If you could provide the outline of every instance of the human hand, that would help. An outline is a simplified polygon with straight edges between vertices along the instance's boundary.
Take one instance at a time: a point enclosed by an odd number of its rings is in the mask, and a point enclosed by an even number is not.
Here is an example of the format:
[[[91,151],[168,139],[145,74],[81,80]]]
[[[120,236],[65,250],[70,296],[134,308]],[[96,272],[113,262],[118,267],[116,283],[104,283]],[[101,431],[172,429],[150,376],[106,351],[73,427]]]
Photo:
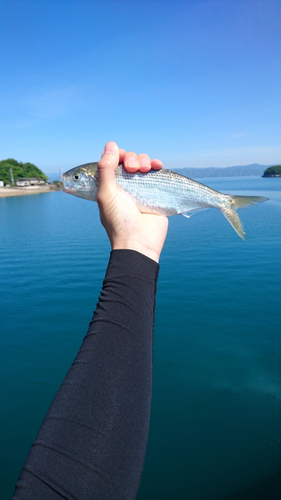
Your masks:
[[[143,154],[137,155],[131,152],[126,153],[123,149],[119,149],[116,143],[111,141],[106,144],[100,160],[98,163],[99,179],[99,188],[97,196],[97,200],[99,207],[101,221],[106,230],[110,240],[112,250],[117,249],[128,249],[135,250],[158,262],[166,236],[168,227],[168,218],[160,215],[146,214],[142,214],[131,199],[124,193],[117,190],[115,176],[115,172],[120,161],[123,162],[124,166],[128,172],[148,172],[151,168],[157,170],[162,168],[162,162],[155,160],[150,161],[149,155]]]

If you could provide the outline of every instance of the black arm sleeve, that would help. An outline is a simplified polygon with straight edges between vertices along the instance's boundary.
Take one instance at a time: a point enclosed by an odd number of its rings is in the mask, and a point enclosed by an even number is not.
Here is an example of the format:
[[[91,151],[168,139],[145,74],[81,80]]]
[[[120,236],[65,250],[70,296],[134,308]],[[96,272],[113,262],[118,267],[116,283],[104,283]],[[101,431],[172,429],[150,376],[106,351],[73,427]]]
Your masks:
[[[154,261],[137,252],[129,250],[114,250],[111,255],[99,301],[87,334],[78,353],[49,409],[23,468],[13,496],[13,500],[97,500],[135,499],[139,485],[145,456],[149,426],[152,386],[152,347],[156,284],[159,267]]]

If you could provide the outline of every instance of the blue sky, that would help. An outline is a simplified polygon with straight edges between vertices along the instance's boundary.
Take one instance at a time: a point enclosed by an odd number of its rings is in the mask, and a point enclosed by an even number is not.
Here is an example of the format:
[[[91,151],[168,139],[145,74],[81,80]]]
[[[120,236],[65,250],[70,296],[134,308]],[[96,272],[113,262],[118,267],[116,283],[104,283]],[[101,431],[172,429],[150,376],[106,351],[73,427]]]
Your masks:
[[[0,0],[0,60],[1,68],[0,91],[0,159],[11,157],[23,162],[30,161],[47,173],[67,169],[82,163],[98,160],[106,140],[115,140],[120,147],[160,158],[167,168],[245,165],[250,163],[273,164],[281,162],[281,2],[252,0],[172,0],[111,0]]]

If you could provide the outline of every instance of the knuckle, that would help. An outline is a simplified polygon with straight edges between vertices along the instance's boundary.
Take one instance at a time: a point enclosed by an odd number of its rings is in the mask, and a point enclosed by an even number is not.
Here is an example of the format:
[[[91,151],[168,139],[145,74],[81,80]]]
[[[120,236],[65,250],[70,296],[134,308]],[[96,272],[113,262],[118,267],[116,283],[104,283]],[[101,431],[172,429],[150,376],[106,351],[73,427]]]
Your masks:
[[[111,163],[110,159],[106,157],[103,157],[99,160],[98,165],[98,169],[102,170],[103,169],[108,168],[108,167]]]

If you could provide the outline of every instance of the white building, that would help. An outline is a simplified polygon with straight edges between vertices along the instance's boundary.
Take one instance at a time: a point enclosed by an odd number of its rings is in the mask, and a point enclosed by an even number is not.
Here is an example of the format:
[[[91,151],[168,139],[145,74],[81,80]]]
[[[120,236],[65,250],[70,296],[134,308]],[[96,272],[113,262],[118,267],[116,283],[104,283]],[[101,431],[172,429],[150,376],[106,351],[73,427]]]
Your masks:
[[[16,184],[18,187],[35,186],[33,185],[45,184],[45,181],[41,178],[19,178],[20,179],[17,179]]]
[[[16,184],[19,187],[23,187],[31,185],[29,184],[29,180],[28,179],[20,178],[22,179],[17,179]]]

